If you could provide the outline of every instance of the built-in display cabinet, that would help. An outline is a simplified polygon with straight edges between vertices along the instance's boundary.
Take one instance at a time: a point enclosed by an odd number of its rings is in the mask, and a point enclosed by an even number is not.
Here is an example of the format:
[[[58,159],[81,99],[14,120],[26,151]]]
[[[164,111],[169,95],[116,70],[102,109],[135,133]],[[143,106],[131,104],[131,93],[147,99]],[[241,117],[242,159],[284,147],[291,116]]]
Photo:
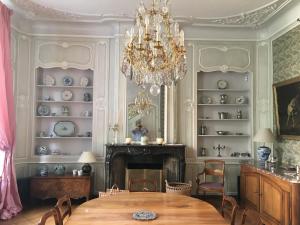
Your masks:
[[[197,156],[203,158],[212,158],[210,157],[226,158],[230,157],[237,158],[248,158],[252,156],[251,145],[251,127],[252,115],[251,111],[252,107],[252,99],[251,95],[252,79],[251,75],[249,73],[227,72],[215,71],[213,72],[198,72],[197,75]]]
[[[36,99],[35,130],[35,144],[34,155],[39,156],[60,157],[79,156],[82,151],[92,149],[93,93],[93,71],[88,69],[84,70],[70,68],[64,69],[56,67],[52,68],[42,68],[40,67],[36,69],[36,83],[35,87]]]

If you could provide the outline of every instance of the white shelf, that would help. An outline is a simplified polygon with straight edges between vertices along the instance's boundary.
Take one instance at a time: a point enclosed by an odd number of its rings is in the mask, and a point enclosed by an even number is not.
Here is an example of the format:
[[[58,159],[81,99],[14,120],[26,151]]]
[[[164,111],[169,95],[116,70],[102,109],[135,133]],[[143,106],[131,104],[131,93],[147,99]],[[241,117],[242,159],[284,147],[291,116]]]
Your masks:
[[[91,89],[94,87],[92,86],[85,86],[87,87],[79,86],[71,86],[55,85],[52,86],[48,85],[36,85],[37,87],[42,88],[72,88],[76,89],[74,88],[85,89]]]
[[[198,118],[199,121],[247,121],[250,119],[210,119]]]
[[[199,106],[248,106],[248,104],[196,104]]]
[[[198,135],[198,137],[249,137],[249,135]]]
[[[41,100],[37,100],[38,103],[72,103],[87,104],[91,104],[94,102],[92,101],[49,101]]]
[[[74,136],[76,137],[34,137],[37,139],[83,139],[81,140],[88,139],[92,139],[92,137],[78,137]]]
[[[56,118],[59,119],[63,118],[66,119],[93,119],[93,117],[76,116],[36,116],[36,118],[38,118],[43,119],[41,118],[50,119]]]
[[[249,92],[249,90],[247,89],[197,89],[197,91],[201,91],[205,92],[203,91],[212,92]]]
[[[253,160],[253,157],[236,157],[226,156],[222,157],[214,156],[197,156],[197,159],[201,160],[201,159],[205,160],[203,159],[217,159],[232,160]]]

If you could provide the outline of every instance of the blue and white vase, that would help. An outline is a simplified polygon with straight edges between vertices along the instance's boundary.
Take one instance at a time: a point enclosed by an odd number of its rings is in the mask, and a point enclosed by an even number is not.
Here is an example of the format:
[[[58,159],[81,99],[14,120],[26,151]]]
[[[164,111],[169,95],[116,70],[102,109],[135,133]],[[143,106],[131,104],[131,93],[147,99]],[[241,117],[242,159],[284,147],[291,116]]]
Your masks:
[[[265,146],[260,146],[257,150],[257,159],[260,161],[264,161],[268,160],[268,158],[271,152],[270,148]]]

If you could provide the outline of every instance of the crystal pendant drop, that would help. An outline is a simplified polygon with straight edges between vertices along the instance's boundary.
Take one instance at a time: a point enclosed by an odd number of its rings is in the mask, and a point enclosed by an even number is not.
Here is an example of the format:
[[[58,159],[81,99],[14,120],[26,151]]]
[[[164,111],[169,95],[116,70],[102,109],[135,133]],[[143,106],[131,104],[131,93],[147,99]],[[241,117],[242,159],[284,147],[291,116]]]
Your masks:
[[[154,96],[158,96],[160,93],[160,87],[157,85],[155,84],[151,86],[150,89],[150,93]]]

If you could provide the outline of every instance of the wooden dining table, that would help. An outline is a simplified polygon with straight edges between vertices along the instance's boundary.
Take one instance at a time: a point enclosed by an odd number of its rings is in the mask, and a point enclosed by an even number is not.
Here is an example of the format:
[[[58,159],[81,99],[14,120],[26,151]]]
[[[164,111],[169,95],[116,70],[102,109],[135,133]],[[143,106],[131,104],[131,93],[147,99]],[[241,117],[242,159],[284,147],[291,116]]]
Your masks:
[[[166,193],[150,192],[130,192],[102,197],[88,201],[77,207],[72,214],[65,225],[144,225],[146,224],[157,225],[229,225],[214,207],[207,202],[194,198],[186,196]],[[144,221],[140,221],[133,219],[133,213],[141,210],[145,210],[155,212],[157,216],[156,220]]]

